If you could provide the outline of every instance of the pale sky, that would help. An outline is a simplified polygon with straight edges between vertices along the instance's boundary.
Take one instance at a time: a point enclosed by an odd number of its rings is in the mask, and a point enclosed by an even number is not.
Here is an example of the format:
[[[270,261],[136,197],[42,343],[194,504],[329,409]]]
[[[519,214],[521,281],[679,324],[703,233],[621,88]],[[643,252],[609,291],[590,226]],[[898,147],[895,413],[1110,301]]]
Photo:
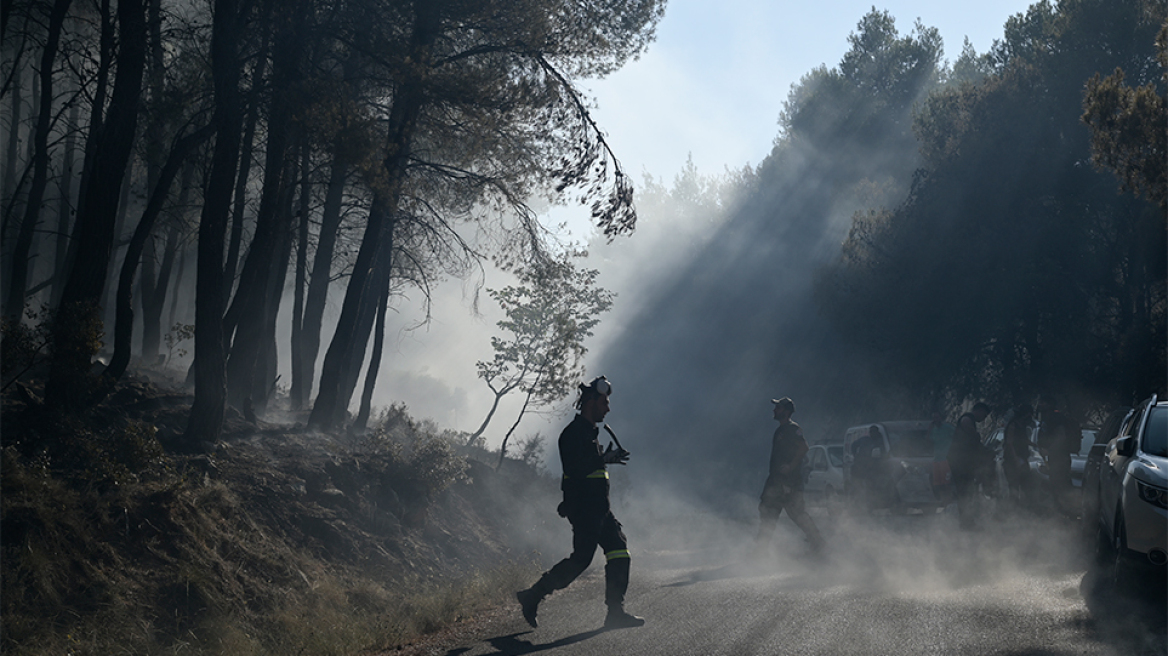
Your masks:
[[[818,2],[779,2],[763,0],[669,0],[664,19],[658,24],[657,39],[639,61],[632,62],[608,78],[585,84],[596,100],[595,117],[606,133],[623,166],[638,183],[644,171],[670,182],[690,153],[702,174],[717,174],[726,166],[756,165],[768,154],[777,132],[777,118],[792,84],[819,64],[835,67],[848,48],[847,37],[872,7],[890,12],[902,37],[911,32],[918,17],[925,26],[938,28],[945,44],[945,58],[951,62],[959,55],[966,36],[978,52],[984,54],[1001,35],[1007,17],[1024,11],[1031,3],[1020,0],[897,0],[874,3],[870,0],[830,0]]]
[[[823,2],[777,2],[762,0],[670,0],[656,40],[642,57],[606,79],[584,83],[595,100],[594,115],[626,171],[638,185],[645,171],[669,184],[691,154],[700,173],[711,175],[747,164],[756,165],[770,152],[777,130],[777,119],[792,84],[817,66],[835,67],[849,47],[847,38],[874,3],[860,0],[830,0]],[[479,317],[472,316],[467,286],[459,281],[449,281],[436,290],[432,322],[423,330],[403,330],[418,321],[417,303],[401,303],[389,329],[375,404],[405,401],[414,417],[434,419],[441,427],[473,431],[490,408],[491,394],[475,374],[475,361],[491,359],[490,339],[498,313],[484,293]],[[940,31],[950,63],[959,54],[966,36],[980,54],[1001,38],[1007,17],[1024,11],[1029,4],[1021,0],[899,0],[875,5],[892,13],[901,36],[910,33],[916,20]],[[516,437],[540,431],[553,442],[569,410],[566,403],[554,416],[524,418]],[[568,223],[579,240],[587,239],[588,210],[576,207],[556,209],[549,224]],[[486,433],[488,444],[496,448],[516,415],[519,401],[504,405]],[[602,272],[602,284],[618,293],[617,304],[638,304],[634,291],[622,294],[620,282]],[[510,282],[489,269],[484,286],[498,288]],[[654,231],[647,226],[628,239],[653,240]],[[600,331],[587,359],[597,359],[603,347]],[[640,252],[655,252],[656,244],[638,244]]]

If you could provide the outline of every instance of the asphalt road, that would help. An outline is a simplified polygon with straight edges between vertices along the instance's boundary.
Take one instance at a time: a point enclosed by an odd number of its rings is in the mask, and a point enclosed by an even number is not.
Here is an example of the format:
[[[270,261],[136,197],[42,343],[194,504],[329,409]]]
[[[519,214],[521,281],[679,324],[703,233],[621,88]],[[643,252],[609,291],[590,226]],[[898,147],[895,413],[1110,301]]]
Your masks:
[[[960,531],[952,514],[829,518],[820,512],[816,517],[831,545],[825,558],[812,557],[794,526],[784,519],[769,553],[749,559],[751,526],[720,523],[709,517],[674,518],[668,528],[643,536],[648,544],[637,550],[637,526],[625,521],[635,559],[626,608],[648,620],[642,628],[603,631],[603,566],[599,554],[585,576],[541,604],[538,629],[527,627],[516,606],[415,652],[448,656],[503,654],[724,655],[765,654],[1008,654],[1021,656],[1168,654],[1162,599],[1139,601],[1139,608],[1104,606],[1080,593],[1087,561],[1073,526],[1029,517],[987,521],[977,532]]]

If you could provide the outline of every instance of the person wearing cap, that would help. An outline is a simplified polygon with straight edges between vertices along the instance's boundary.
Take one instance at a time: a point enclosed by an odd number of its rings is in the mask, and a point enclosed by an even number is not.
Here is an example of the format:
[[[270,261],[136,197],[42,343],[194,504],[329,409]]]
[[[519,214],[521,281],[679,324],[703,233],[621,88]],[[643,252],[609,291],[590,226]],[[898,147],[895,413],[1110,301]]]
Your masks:
[[[560,515],[568,519],[573,529],[573,552],[542,575],[534,585],[516,593],[525,620],[533,627],[537,627],[537,609],[542,600],[553,592],[565,588],[590,565],[598,546],[602,548],[606,558],[605,575],[606,628],[624,628],[642,626],[645,620],[624,610],[624,598],[629,582],[630,557],[626,538],[609,506],[609,478],[606,465],[627,463],[629,452],[610,443],[607,450],[600,450],[598,425],[608,413],[611,384],[602,376],[580,387],[580,396],[576,403],[579,412],[559,437],[558,444],[563,470],[562,490],[563,500],[558,509]]]
[[[824,541],[811,517],[806,513],[803,496],[803,482],[802,461],[809,448],[799,425],[790,419],[795,411],[795,404],[790,398],[772,399],[774,419],[780,422],[773,435],[769,474],[762,493],[759,506],[760,524],[753,553],[757,556],[770,540],[782,511],[786,509],[790,518],[805,534],[813,550],[818,553],[824,547]]]

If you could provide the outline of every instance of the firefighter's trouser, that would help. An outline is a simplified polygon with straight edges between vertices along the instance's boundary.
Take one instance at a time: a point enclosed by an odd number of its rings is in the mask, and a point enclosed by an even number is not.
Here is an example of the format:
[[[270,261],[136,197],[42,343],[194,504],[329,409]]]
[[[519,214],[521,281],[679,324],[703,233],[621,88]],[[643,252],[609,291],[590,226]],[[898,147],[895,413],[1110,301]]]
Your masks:
[[[630,558],[626,538],[621,529],[621,525],[610,511],[599,512],[586,510],[567,514],[573,529],[573,552],[546,572],[532,588],[542,597],[566,587],[590,565],[598,546],[602,548],[606,558],[605,575],[606,583],[605,602],[610,607],[622,608],[629,581]]]
[[[766,491],[759,505],[760,519],[759,531],[755,541],[756,548],[768,542],[772,536],[782,511],[786,509],[790,518],[805,534],[814,549],[818,549],[824,546],[824,541],[813,520],[806,511],[802,490],[792,489],[788,491],[778,492]]]

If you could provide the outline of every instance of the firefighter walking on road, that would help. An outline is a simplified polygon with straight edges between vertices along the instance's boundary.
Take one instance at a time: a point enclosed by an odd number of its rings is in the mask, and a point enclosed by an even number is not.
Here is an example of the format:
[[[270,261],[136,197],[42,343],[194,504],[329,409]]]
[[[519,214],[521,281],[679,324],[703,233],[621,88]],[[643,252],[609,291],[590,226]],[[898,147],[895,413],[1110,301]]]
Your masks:
[[[815,553],[821,553],[824,542],[814,522],[805,509],[803,494],[803,482],[802,461],[809,448],[800,426],[790,419],[795,411],[795,403],[789,398],[773,400],[773,418],[781,423],[773,434],[769,473],[760,500],[760,525],[753,552],[757,556],[769,543],[782,511],[786,509],[791,520],[803,530]]]
[[[597,426],[609,412],[610,383],[602,376],[579,386],[578,413],[560,435],[558,442],[563,471],[562,489],[563,499],[558,512],[571,522],[573,533],[573,552],[542,575],[532,587],[518,592],[517,596],[525,620],[533,627],[537,626],[537,612],[540,602],[554,591],[565,588],[589,566],[599,545],[605,555],[605,600],[608,610],[604,628],[625,628],[642,626],[645,620],[624,610],[624,598],[629,582],[630,557],[626,538],[609,506],[609,477],[605,465],[626,463],[630,452],[610,443],[607,450],[601,451]]]

